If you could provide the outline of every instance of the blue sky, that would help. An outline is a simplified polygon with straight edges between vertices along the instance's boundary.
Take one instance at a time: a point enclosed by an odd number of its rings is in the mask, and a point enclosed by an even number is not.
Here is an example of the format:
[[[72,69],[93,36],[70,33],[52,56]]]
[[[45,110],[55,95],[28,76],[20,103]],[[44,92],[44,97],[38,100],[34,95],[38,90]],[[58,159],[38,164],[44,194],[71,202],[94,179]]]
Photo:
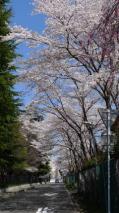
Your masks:
[[[13,15],[13,16],[11,20],[12,25],[20,25],[26,28],[28,28],[34,31],[37,31],[41,33],[44,30],[45,26],[45,19],[44,15],[40,14],[36,15],[32,15],[33,8],[32,5],[32,1],[30,0],[11,0],[11,4]],[[27,51],[25,45],[20,45],[19,48],[20,54],[21,52],[24,56],[26,55],[28,50]]]
[[[30,0],[11,0],[11,5],[13,13],[12,23],[14,24],[23,25],[25,27],[32,28],[30,29],[36,30],[40,32],[42,32],[42,29],[43,31],[45,25],[44,20],[45,22],[45,17],[42,15],[32,15],[32,9],[33,9],[32,5],[32,1]]]
[[[28,28],[34,31],[40,32],[41,34],[45,27],[45,17],[41,14],[36,15],[32,15],[33,8],[31,0],[11,0],[10,7],[11,5],[13,16],[11,20],[11,24],[14,25],[20,25],[26,28]],[[27,57],[29,53],[29,49],[27,48],[25,44],[22,44],[18,46],[17,51],[18,53],[22,54],[22,56],[26,58]],[[31,95],[25,95],[23,96],[23,100],[24,104],[28,104],[32,97],[32,93]],[[25,87],[22,85],[18,85],[15,87],[18,91],[25,90]]]

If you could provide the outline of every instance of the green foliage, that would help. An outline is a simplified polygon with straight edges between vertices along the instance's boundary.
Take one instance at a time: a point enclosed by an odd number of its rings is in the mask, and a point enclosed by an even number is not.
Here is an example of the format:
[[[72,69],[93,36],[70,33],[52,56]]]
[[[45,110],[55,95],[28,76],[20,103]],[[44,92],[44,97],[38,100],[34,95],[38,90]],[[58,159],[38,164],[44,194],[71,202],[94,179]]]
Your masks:
[[[70,191],[75,190],[77,188],[75,184],[73,183],[65,183],[66,188]]]
[[[105,153],[104,153],[100,151],[97,155],[87,160],[86,159],[83,165],[83,169],[86,169],[96,166],[97,163],[98,165],[105,161],[106,159]]]
[[[50,173],[51,169],[49,163],[50,162],[45,162],[47,163],[41,163],[39,167],[38,168],[40,176],[41,175],[45,175],[49,173]]]
[[[0,172],[1,174],[8,173],[9,173],[17,169],[22,169],[25,165],[25,157],[27,152],[26,149],[23,144],[25,139],[24,138],[21,133],[20,129],[20,125],[18,121],[19,110],[19,106],[20,102],[19,103],[18,95],[14,90],[14,85],[16,77],[15,72],[15,68],[12,64],[13,61],[16,57],[15,49],[16,47],[14,43],[14,41],[0,41]],[[1,0],[0,3],[0,36],[4,36],[9,33],[9,29],[8,25],[11,15],[11,10],[8,9],[8,5],[6,5],[10,2],[6,0]]]

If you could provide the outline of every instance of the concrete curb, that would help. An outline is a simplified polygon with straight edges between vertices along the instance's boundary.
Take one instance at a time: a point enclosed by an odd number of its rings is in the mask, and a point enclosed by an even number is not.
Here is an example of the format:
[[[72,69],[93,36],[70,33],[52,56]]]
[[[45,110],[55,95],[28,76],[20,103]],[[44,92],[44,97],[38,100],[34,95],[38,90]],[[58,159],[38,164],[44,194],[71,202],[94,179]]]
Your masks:
[[[10,187],[2,189],[0,189],[0,195],[4,194],[5,193],[13,193],[21,191],[24,191],[28,189],[37,187],[41,184],[39,183],[34,183],[30,184],[26,184],[15,186]]]

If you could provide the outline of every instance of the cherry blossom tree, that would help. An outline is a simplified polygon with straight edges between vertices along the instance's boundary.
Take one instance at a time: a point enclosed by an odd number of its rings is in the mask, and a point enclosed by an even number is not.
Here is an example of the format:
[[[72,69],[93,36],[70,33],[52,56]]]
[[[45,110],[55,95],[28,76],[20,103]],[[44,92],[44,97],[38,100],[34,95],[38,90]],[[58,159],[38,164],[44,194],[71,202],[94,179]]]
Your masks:
[[[29,83],[29,85],[36,88],[36,95],[35,99],[31,104],[31,106],[38,105],[45,115],[47,117],[37,129],[34,122],[31,128],[27,122],[27,126],[33,131],[38,131],[39,136],[39,140],[45,141],[47,147],[50,141],[50,146],[59,146],[61,150],[65,150],[68,156],[70,156],[72,160],[73,168],[78,166],[78,162],[80,161],[82,166],[84,161],[98,154],[99,150],[98,140],[95,135],[100,133],[104,127],[98,113],[97,108],[100,106],[114,108],[118,109],[119,103],[119,94],[118,81],[119,83],[118,70],[119,32],[119,4],[118,0],[83,0],[33,0],[34,9],[34,13],[43,13],[46,17],[46,28],[42,35],[35,32],[33,32],[20,26],[15,26],[11,28],[11,33],[3,39],[15,39],[17,42],[26,41],[29,47],[33,50],[30,57],[27,61],[22,61],[22,65],[23,71],[20,76],[20,80]],[[45,129],[47,126],[47,132]]]

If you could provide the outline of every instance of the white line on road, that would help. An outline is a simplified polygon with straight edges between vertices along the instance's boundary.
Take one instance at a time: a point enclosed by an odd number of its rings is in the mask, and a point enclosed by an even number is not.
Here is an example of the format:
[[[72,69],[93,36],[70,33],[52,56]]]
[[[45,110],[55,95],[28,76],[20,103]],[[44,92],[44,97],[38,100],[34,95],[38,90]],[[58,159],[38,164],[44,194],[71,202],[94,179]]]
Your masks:
[[[49,196],[49,197],[58,195],[58,193],[46,193],[43,195],[48,196]]]
[[[48,207],[44,208],[39,208],[36,213],[47,213],[49,209],[48,208]],[[53,213],[53,212],[52,211],[52,213]]]

